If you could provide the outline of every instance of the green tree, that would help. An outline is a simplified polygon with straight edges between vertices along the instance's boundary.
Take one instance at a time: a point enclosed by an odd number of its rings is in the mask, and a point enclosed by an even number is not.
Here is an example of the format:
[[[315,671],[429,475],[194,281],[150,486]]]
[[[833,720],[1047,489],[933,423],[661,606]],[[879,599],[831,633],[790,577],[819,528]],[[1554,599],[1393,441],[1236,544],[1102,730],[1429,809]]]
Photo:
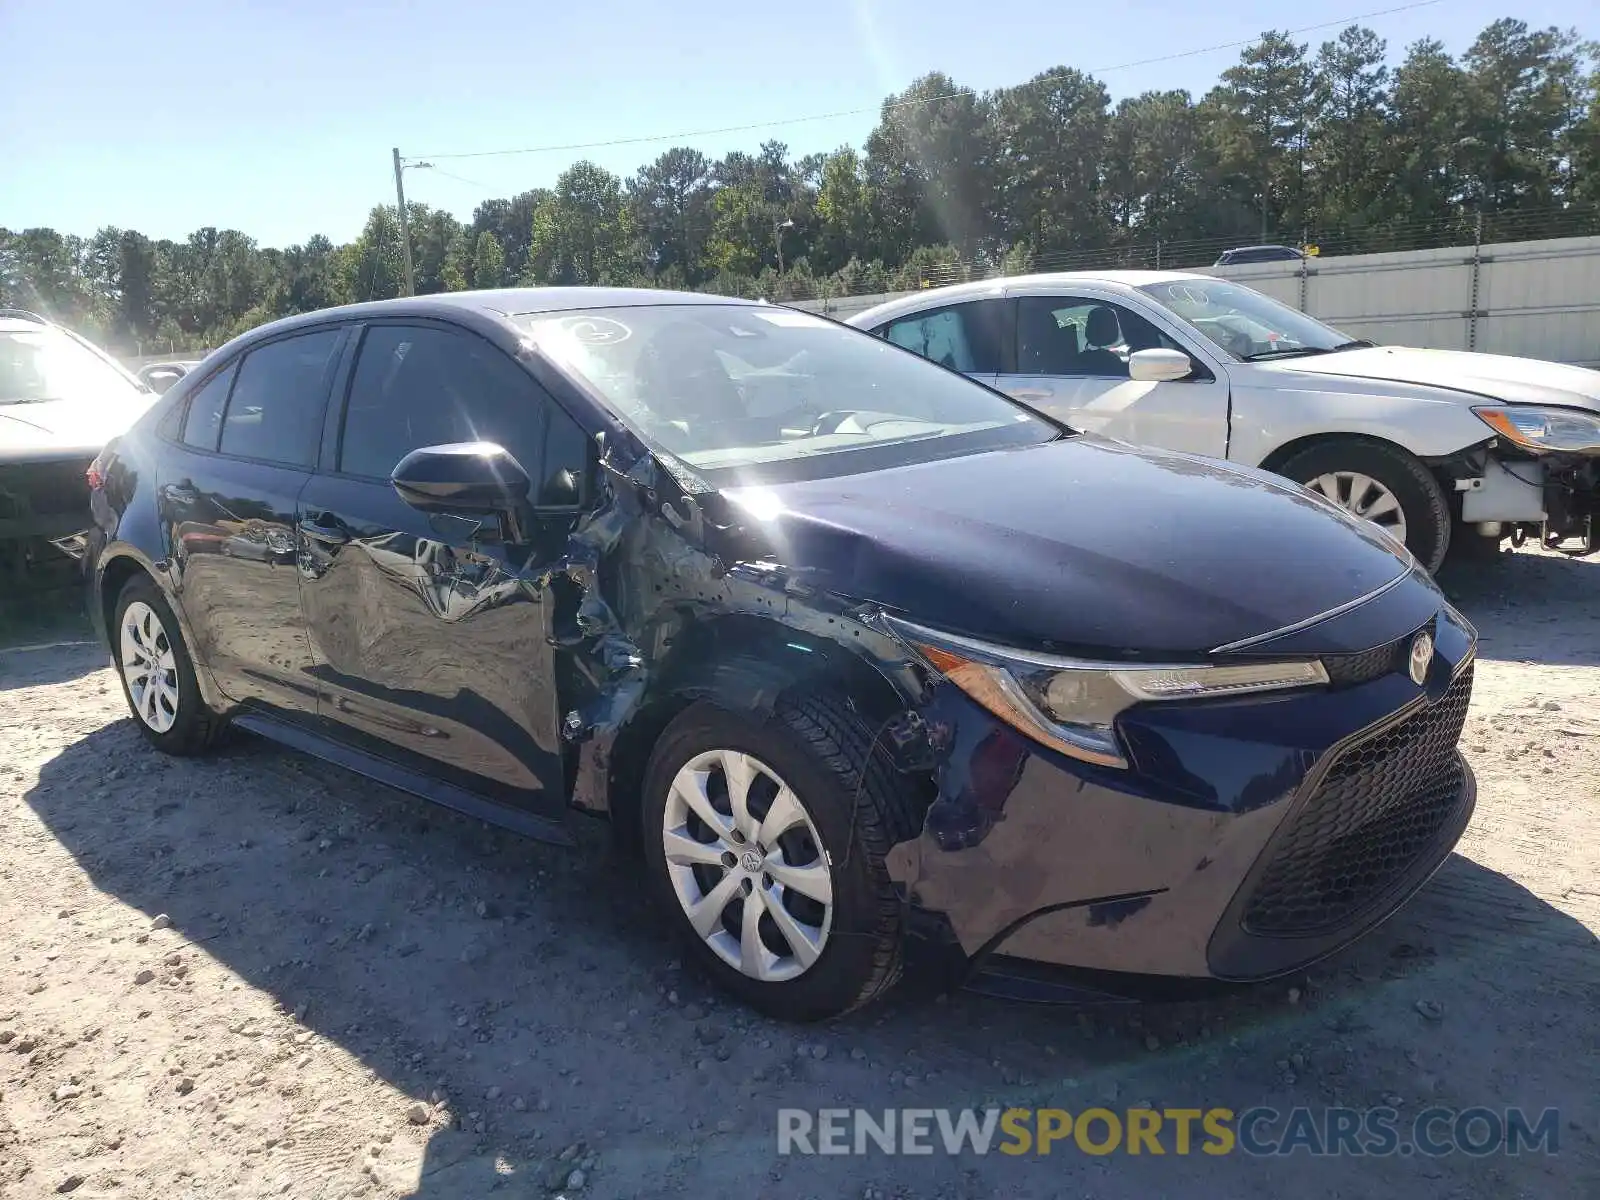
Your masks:
[[[1109,95],[1101,82],[1075,69],[1058,66],[1017,87],[996,92],[992,103],[998,151],[995,175],[1004,218],[1000,232],[1008,242],[1027,242],[1038,255],[1098,247],[1109,241],[1110,220],[1102,193],[1102,169],[1108,147]]]
[[[591,162],[581,161],[559,176],[554,192],[536,211],[524,282],[591,285],[632,281],[634,270],[632,222],[624,201],[620,178]]]
[[[504,253],[498,240],[490,231],[479,232],[475,245],[471,274],[472,287],[480,289],[498,288],[504,285],[506,274],[506,266]]]
[[[1548,206],[1564,193],[1568,180],[1562,150],[1585,83],[1581,75],[1582,45],[1575,32],[1549,28],[1532,32],[1526,22],[1509,18],[1496,21],[1483,31],[1464,55],[1470,101],[1465,124],[1471,169],[1492,210],[1531,205]]]
[[[822,166],[815,203],[816,233],[814,256],[819,267],[825,272],[834,272],[842,269],[856,257],[868,241],[871,218],[871,199],[859,154],[847,145],[828,156]]]
[[[1305,56],[1307,46],[1295,43],[1287,33],[1268,32],[1242,53],[1239,63],[1223,72],[1221,84],[1206,97],[1203,119],[1217,157],[1221,186],[1232,190],[1235,200],[1249,204],[1258,214],[1263,238],[1276,226],[1302,229],[1307,216],[1305,177],[1305,141],[1311,112],[1311,71]]]
[[[712,165],[697,149],[678,147],[665,152],[627,181],[627,200],[633,224],[639,238],[645,267],[655,276],[673,275],[681,284],[699,283],[705,272],[704,253],[712,225]]]
[[[1382,157],[1387,126],[1388,72],[1385,62],[1386,43],[1369,29],[1353,25],[1343,30],[1335,41],[1323,43],[1314,62],[1313,121],[1310,131],[1310,154],[1324,222],[1335,226],[1367,223],[1373,216],[1386,182],[1372,167]]]
[[[867,140],[865,174],[873,206],[873,248],[889,262],[905,262],[918,246],[947,243],[956,245],[964,256],[973,257],[999,240],[1001,233],[996,212],[995,160],[998,150],[991,105],[942,73],[931,73],[883,102],[879,123]]]
[[[1394,77],[1385,153],[1374,162],[1380,174],[1393,180],[1393,188],[1385,192],[1385,220],[1436,224],[1450,217],[1463,186],[1460,142],[1470,102],[1467,78],[1438,40],[1427,39],[1412,43]]]

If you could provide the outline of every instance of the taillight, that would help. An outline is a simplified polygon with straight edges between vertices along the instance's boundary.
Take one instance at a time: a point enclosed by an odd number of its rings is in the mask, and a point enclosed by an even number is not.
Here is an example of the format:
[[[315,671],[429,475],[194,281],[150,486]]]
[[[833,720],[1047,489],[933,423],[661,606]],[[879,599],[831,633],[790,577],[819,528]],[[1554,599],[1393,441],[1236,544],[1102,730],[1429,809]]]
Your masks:
[[[94,459],[85,472],[86,481],[91,491],[98,491],[103,490],[110,451],[109,445]]]

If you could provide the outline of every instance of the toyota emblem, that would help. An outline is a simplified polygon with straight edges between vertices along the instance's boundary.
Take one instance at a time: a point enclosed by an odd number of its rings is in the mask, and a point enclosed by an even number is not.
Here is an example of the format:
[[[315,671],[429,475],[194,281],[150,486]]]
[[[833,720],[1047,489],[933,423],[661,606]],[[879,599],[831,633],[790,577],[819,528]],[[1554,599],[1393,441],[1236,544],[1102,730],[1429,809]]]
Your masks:
[[[1409,674],[1414,683],[1421,686],[1425,681],[1434,654],[1434,643],[1430,634],[1422,631],[1412,642],[1409,655]]]

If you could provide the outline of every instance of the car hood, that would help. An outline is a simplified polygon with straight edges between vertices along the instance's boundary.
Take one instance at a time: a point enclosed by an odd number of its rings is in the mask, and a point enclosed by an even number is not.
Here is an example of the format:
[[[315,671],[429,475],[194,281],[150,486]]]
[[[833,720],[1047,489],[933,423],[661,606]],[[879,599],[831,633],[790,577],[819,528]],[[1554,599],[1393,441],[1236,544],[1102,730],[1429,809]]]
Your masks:
[[[106,398],[52,400],[18,404],[0,404],[0,462],[93,456],[110,440],[125,432],[155,402],[157,396],[135,393]]]
[[[1410,570],[1413,562],[1388,537],[1277,476],[1200,457],[1135,447],[1088,434],[1021,450],[996,451],[841,478],[728,490],[727,497],[748,518],[747,532],[761,533],[771,559],[827,590],[897,611],[913,621],[1015,645],[1072,653],[1195,657],[1223,645],[1300,623],[1365,596]]]
[[[1448,389],[1463,393],[1462,404],[1479,403],[1484,397],[1511,403],[1557,404],[1600,411],[1600,371],[1563,364],[1517,357],[1454,351],[1383,346],[1256,364],[1261,369],[1298,375],[1350,377]]]

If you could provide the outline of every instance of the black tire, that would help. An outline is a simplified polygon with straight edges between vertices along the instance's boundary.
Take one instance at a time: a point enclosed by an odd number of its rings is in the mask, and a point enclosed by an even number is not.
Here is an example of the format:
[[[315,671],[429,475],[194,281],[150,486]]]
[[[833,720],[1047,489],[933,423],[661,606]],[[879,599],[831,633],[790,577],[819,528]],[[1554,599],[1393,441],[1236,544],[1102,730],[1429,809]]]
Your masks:
[[[113,623],[109,631],[114,666],[135,725],[148,742],[160,751],[177,756],[192,756],[205,753],[217,744],[226,729],[226,719],[212,712],[205,704],[179,623],[169,604],[155,583],[145,575],[136,575],[126,583],[117,599]],[[173,653],[178,699],[175,718],[170,728],[159,732],[139,716],[122,661],[120,640],[127,610],[135,603],[147,604],[160,619],[165,638]]]
[[[1373,440],[1346,438],[1319,443],[1292,456],[1277,468],[1277,473],[1303,484],[1332,472],[1357,472],[1367,475],[1389,490],[1399,503],[1406,522],[1406,546],[1424,568],[1432,574],[1443,563],[1451,541],[1452,521],[1449,501],[1439,481],[1425,465],[1400,447]]]
[[[902,968],[902,911],[884,862],[891,846],[915,836],[920,826],[915,794],[881,754],[869,755],[876,731],[836,695],[784,696],[770,716],[733,712],[699,702],[676,717],[658,739],[646,771],[642,807],[643,833],[650,888],[685,944],[689,957],[720,986],[759,1011],[781,1020],[807,1022],[833,1018],[873,1001],[896,983]],[[781,983],[752,979],[719,958],[692,928],[669,878],[661,831],[669,788],[678,770],[700,752],[725,748],[755,756],[778,773],[799,799],[818,830],[833,873],[833,926],[818,960],[796,978]]]

